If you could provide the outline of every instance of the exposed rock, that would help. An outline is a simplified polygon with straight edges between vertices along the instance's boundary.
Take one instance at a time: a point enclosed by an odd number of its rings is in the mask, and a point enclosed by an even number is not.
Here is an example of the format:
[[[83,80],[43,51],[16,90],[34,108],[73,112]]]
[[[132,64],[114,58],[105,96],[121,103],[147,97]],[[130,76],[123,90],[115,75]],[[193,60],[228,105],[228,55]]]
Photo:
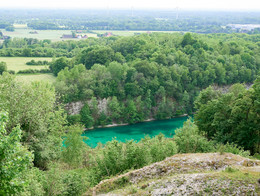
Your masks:
[[[123,181],[122,179],[128,183],[125,184],[131,184],[137,186],[140,191],[150,190],[150,195],[194,195],[204,193],[207,195],[225,195],[224,191],[229,190],[232,183],[230,179],[225,179],[220,182],[216,176],[208,172],[219,172],[229,167],[241,168],[258,168],[260,164],[260,161],[248,159],[240,156],[229,153],[220,154],[218,153],[198,153],[194,154],[178,154],[168,158],[163,161],[155,163],[137,170],[131,171],[125,174],[109,179],[100,182],[94,189],[97,194],[103,192],[108,192],[116,189],[117,181]],[[232,194],[237,195],[255,195],[256,191],[255,188],[255,184],[239,185],[239,180],[237,187],[231,187],[235,190],[230,190]],[[169,179],[165,180],[160,179],[170,176],[174,176]],[[151,180],[152,178],[153,182],[142,184],[144,182]],[[86,194],[90,196],[93,192],[91,190]],[[209,193],[207,193],[207,184],[209,187]],[[116,195],[116,193],[111,193],[110,195]],[[221,186],[224,189],[221,191]],[[259,169],[256,169],[255,172]]]
[[[69,115],[74,115],[79,114],[81,110],[84,105],[84,103],[80,101],[76,102],[74,102],[68,103],[65,107],[65,108],[68,112]]]
[[[65,107],[65,108],[68,112],[69,115],[74,115],[79,114],[81,110],[85,104],[84,102],[80,101],[76,102],[74,102],[68,103]],[[98,106],[99,112],[105,112],[106,115],[107,113],[107,109],[108,99],[107,100],[106,98],[97,100],[98,102]],[[87,102],[90,106],[91,104],[91,100],[88,100]]]

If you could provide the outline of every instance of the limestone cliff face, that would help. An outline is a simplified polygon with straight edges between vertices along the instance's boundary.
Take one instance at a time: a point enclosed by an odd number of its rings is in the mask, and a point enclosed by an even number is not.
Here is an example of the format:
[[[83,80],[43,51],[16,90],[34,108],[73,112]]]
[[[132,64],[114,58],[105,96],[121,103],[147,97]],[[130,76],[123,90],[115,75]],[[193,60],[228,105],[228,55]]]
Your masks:
[[[102,181],[95,187],[85,194],[87,195],[258,195],[260,190],[260,186],[257,181],[260,177],[260,161],[248,159],[240,156],[229,153],[220,154],[218,153],[197,153],[195,154],[178,154],[168,158],[163,161],[155,163],[140,169],[132,171],[116,177]]]
[[[68,112],[69,115],[75,115],[80,113],[80,111],[84,105],[84,103],[80,101],[76,102],[74,102],[68,103],[65,107],[65,108]]]
[[[85,104],[85,102],[79,101],[78,102],[74,102],[68,103],[65,107],[65,108],[68,112],[69,115],[74,115],[79,114],[82,108]],[[99,112],[100,112],[104,111],[103,112],[107,113],[107,109],[108,99],[104,98],[105,99],[100,99],[96,100],[98,101],[98,106]],[[91,105],[91,100],[87,100],[89,101],[85,101],[90,105]]]

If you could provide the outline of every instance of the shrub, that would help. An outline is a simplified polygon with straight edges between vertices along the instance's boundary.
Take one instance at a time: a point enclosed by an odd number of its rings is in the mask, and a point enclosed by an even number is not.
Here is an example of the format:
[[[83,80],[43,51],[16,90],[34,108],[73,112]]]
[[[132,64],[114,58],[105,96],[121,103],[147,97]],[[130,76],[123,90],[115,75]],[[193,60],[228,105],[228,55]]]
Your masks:
[[[177,146],[175,142],[171,139],[165,138],[162,134],[153,138],[147,137],[143,139],[138,143],[132,140],[125,143],[120,142],[115,139],[108,143],[102,148],[95,148],[95,160],[93,163],[94,167],[93,168],[91,182],[97,183],[105,177],[118,174],[131,169],[137,169],[149,164],[153,162],[160,161],[164,159],[177,153]]]
[[[62,178],[62,182],[64,185],[64,189],[62,195],[63,195],[72,196],[70,195],[77,196],[81,196],[86,190],[85,180],[84,179],[82,175],[74,171],[70,171],[66,173],[65,173]]]
[[[27,74],[42,73],[51,73],[50,69],[39,69],[41,70],[35,69],[27,69],[25,70],[21,70],[16,73],[21,74]]]
[[[35,61],[34,59],[28,62],[26,62],[26,65],[48,65],[51,63],[45,60],[43,61]]]
[[[215,149],[213,143],[214,142],[209,141],[203,136],[199,134],[199,132],[198,127],[190,120],[192,119],[188,119],[184,124],[182,128],[176,130],[175,133],[174,139],[177,145],[178,145],[179,151],[181,153],[188,153],[207,152],[211,152],[215,151]]]
[[[75,114],[77,115],[68,115],[67,118],[69,125],[71,125],[80,124],[81,122],[81,115],[79,114]]]
[[[246,151],[242,148],[244,147],[240,147],[235,144],[231,143],[233,144],[226,143],[228,144],[223,145],[222,143],[218,143],[214,145],[217,146],[214,148],[218,149],[218,151],[229,153],[231,153],[239,155],[244,157],[248,157],[250,156],[250,152],[248,151]]]
[[[0,62],[0,74],[1,74],[5,71],[7,71],[7,67],[5,62]]]
[[[14,70],[9,70],[7,71],[9,74],[13,74],[14,76],[15,72]]]
[[[87,184],[85,179],[84,176],[77,171],[75,170],[68,171],[64,170],[61,166],[63,165],[59,165],[56,163],[52,164],[51,164],[49,169],[46,173],[46,179],[44,182],[45,195],[71,195],[76,196],[81,195],[85,192],[87,188]]]

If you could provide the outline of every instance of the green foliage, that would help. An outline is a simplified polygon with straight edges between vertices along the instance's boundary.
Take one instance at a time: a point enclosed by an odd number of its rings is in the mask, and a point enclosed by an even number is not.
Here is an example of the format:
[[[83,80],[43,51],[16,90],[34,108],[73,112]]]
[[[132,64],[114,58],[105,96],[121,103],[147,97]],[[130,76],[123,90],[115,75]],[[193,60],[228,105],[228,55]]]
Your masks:
[[[133,124],[140,121],[140,118],[139,118],[135,104],[133,100],[129,99],[126,106],[124,113],[125,119],[125,121],[130,122],[128,123]]]
[[[21,141],[28,145],[29,149],[33,151],[35,157],[34,164],[40,167],[45,168],[48,162],[59,158],[60,154],[60,148],[62,141],[62,137],[64,129],[64,124],[66,124],[66,116],[63,110],[59,108],[59,106],[55,105],[56,99],[54,88],[47,83],[37,82],[25,85],[15,80],[15,77],[5,72],[0,78],[0,108],[8,112],[10,119],[7,124],[8,133],[15,127],[20,124],[23,131],[23,136]]]
[[[187,45],[192,45],[197,42],[196,41],[196,40],[193,39],[190,33],[185,33],[183,39],[181,43],[183,48],[184,47]]]
[[[68,132],[65,137],[64,145],[62,149],[62,161],[68,164],[72,167],[77,168],[82,166],[83,161],[85,153],[86,153],[87,147],[83,139],[88,139],[81,136],[83,129],[84,128],[78,125],[76,125],[68,127]]]
[[[59,164],[55,163],[51,165],[49,169],[46,173],[46,178],[43,184],[44,185],[45,195],[64,195],[68,196],[72,195],[79,196],[83,194],[87,189],[88,183],[87,185],[86,180],[85,178],[80,171],[74,170],[67,171],[60,167],[63,165],[57,165]]]
[[[209,98],[207,102],[205,101],[201,101],[204,93],[206,95],[208,90],[202,92],[197,101],[201,105],[197,108],[199,109],[195,116],[195,121],[201,133],[205,133],[205,136],[209,139],[213,139],[219,142],[224,143],[234,143],[243,148],[250,151],[253,154],[259,152],[260,139],[259,134],[259,128],[260,124],[259,117],[259,79],[254,82],[253,87],[247,90],[241,85],[237,84],[231,87],[228,93],[223,94]]]
[[[26,65],[48,65],[49,63],[49,62],[45,60],[43,61],[39,61],[41,60],[37,61],[36,61],[33,59],[30,61],[26,62]]]
[[[87,103],[83,106],[83,107],[80,112],[81,117],[81,121],[85,126],[87,128],[91,128],[94,124],[94,120],[91,114],[90,108],[89,107]]]
[[[0,115],[0,163],[1,161],[0,168],[0,195],[11,195],[18,194],[24,191],[25,187],[28,186],[29,180],[24,177],[29,170],[32,165],[33,157],[32,153],[31,153],[24,147],[20,143],[22,131],[21,131],[20,127],[14,127],[8,134],[6,128],[8,121],[8,114],[1,112]]]
[[[70,67],[70,65],[69,60],[63,57],[62,57],[58,59],[53,61],[54,62],[51,62],[50,66],[50,70],[52,71],[55,76],[57,76],[60,71],[66,67]]]
[[[138,143],[132,140],[125,143],[122,143],[115,140],[108,142],[102,149],[96,148],[96,153],[94,159],[94,165],[95,165],[92,169],[92,183],[96,183],[100,181],[104,177],[118,174],[129,169],[136,169],[144,166],[153,162],[160,161],[164,159],[177,153],[177,147],[174,141],[166,138],[162,135],[159,135],[153,138],[146,137]]]
[[[211,152],[215,150],[213,143],[209,141],[204,137],[199,134],[199,131],[197,126],[189,119],[184,124],[182,128],[176,130],[175,133],[174,140],[176,143],[179,149],[179,152],[182,153],[190,153],[207,152]]]
[[[43,196],[45,195],[44,184],[46,179],[45,176],[45,172],[41,170],[37,169],[39,168],[32,167],[25,175],[24,173],[24,178],[28,180],[28,186],[26,186],[24,191],[21,193],[19,194],[22,196],[32,196],[36,195],[39,196]]]
[[[246,151],[242,148],[244,147],[240,147],[235,144],[230,144],[228,143],[224,145],[220,143],[218,143],[215,145],[216,150],[222,152],[222,153],[226,152],[227,153],[231,153],[239,155],[244,157],[248,157],[250,156],[250,152],[248,151]]]
[[[229,35],[223,34],[217,35],[213,34],[209,36],[205,35],[187,33],[183,35],[175,33],[171,34],[151,33],[153,34],[142,34],[138,36],[128,37],[115,37],[110,39],[88,40],[82,41],[81,44],[72,42],[64,43],[68,49],[74,43],[77,50],[76,55],[70,62],[76,66],[72,68],[67,67],[59,72],[55,85],[57,92],[61,94],[62,100],[66,103],[77,101],[87,102],[94,97],[97,101],[113,99],[113,102],[118,102],[116,111],[108,105],[105,109],[107,117],[115,123],[119,122],[134,123],[141,121],[148,118],[164,119],[183,114],[190,114],[194,112],[194,101],[200,90],[214,84],[223,85],[229,85],[238,82],[244,82],[249,83],[253,81],[259,73],[259,46],[257,43],[257,36],[248,36],[240,34]],[[218,97],[219,93],[214,91],[210,86],[207,91],[203,91],[195,104],[196,109],[207,102]],[[101,111],[92,115],[94,122],[94,126],[97,126]],[[81,63],[84,65],[76,65]]]
[[[16,73],[19,74],[28,74],[43,73],[51,73],[50,69],[39,69],[41,70],[37,69],[27,69],[25,70],[21,70]]]
[[[77,115],[68,115],[67,118],[69,125],[71,125],[80,124],[81,122],[81,115],[79,114],[75,114]]]
[[[0,75],[5,71],[7,71],[7,67],[5,62],[0,62]]]
[[[109,100],[108,104],[109,114],[114,122],[118,122],[121,117],[122,113],[122,109],[120,105],[119,101],[118,101],[116,96],[114,96]]]

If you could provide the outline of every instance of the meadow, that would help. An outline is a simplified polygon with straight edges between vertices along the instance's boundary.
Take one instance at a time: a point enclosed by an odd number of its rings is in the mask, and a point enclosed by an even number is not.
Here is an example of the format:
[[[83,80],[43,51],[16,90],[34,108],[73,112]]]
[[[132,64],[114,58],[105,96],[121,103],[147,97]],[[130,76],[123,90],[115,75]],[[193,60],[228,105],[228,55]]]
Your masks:
[[[124,30],[126,31],[120,30],[94,30],[92,31],[98,34],[102,34],[107,32],[111,32],[113,35],[120,36],[132,36],[136,34],[139,34],[151,32],[151,33],[154,32],[158,32],[173,33],[177,31],[130,31]]]
[[[71,30],[36,30],[24,28],[15,28],[15,30],[14,32],[10,32],[3,29],[0,30],[1,32],[2,30],[3,34],[9,36],[13,38],[33,38],[41,40],[48,39],[52,41],[57,41],[68,40],[70,39],[63,39],[61,38],[63,34],[71,34]],[[86,33],[88,37],[97,37],[97,35],[95,34]],[[33,31],[37,31],[38,34],[30,34],[30,32],[35,32]],[[72,39],[75,40],[81,40],[79,39]]]
[[[32,60],[38,61],[42,61],[47,60],[45,61],[50,61],[53,59],[51,58],[33,57],[0,57],[0,62],[6,62],[8,71],[9,70],[15,70],[13,71],[17,72],[21,70],[32,69],[39,69],[37,70],[43,69],[48,67],[47,65],[35,66],[30,65],[26,65],[26,62],[28,62]]]
[[[80,39],[65,39],[61,38],[63,34],[71,34],[71,30],[36,30],[30,29],[24,24],[15,24],[14,27],[15,27],[15,31],[14,32],[10,32],[3,29],[0,29],[3,33],[5,35],[9,36],[13,38],[33,38],[41,40],[48,39],[52,41],[72,40],[82,40]],[[136,34],[147,33],[148,31],[141,31],[113,30],[93,30],[93,33],[83,33],[84,36],[85,34],[89,37],[96,37],[97,39],[97,34],[103,34],[107,32],[112,32],[114,35],[119,36],[132,36]],[[149,31],[151,32],[164,32],[171,33],[175,31]],[[33,31],[37,31],[38,34],[32,34],[29,32],[35,32]]]
[[[52,58],[32,57],[0,57],[0,62],[2,62],[2,61],[7,63],[7,70],[14,70],[16,73],[21,70],[32,69],[43,69],[48,68],[48,65],[37,66],[31,65],[26,65],[26,62],[33,60],[38,61],[42,61],[46,60],[47,61],[51,61],[52,59]],[[51,82],[51,83],[55,81],[55,76],[54,78],[53,74],[47,73],[40,73],[38,74],[17,74],[17,76],[16,78],[20,81],[28,82],[35,81],[46,81]]]
[[[45,73],[47,74],[22,74],[16,75],[16,79],[19,81],[26,82],[41,81],[44,81],[52,83],[55,81],[55,77],[54,75],[50,73]]]

